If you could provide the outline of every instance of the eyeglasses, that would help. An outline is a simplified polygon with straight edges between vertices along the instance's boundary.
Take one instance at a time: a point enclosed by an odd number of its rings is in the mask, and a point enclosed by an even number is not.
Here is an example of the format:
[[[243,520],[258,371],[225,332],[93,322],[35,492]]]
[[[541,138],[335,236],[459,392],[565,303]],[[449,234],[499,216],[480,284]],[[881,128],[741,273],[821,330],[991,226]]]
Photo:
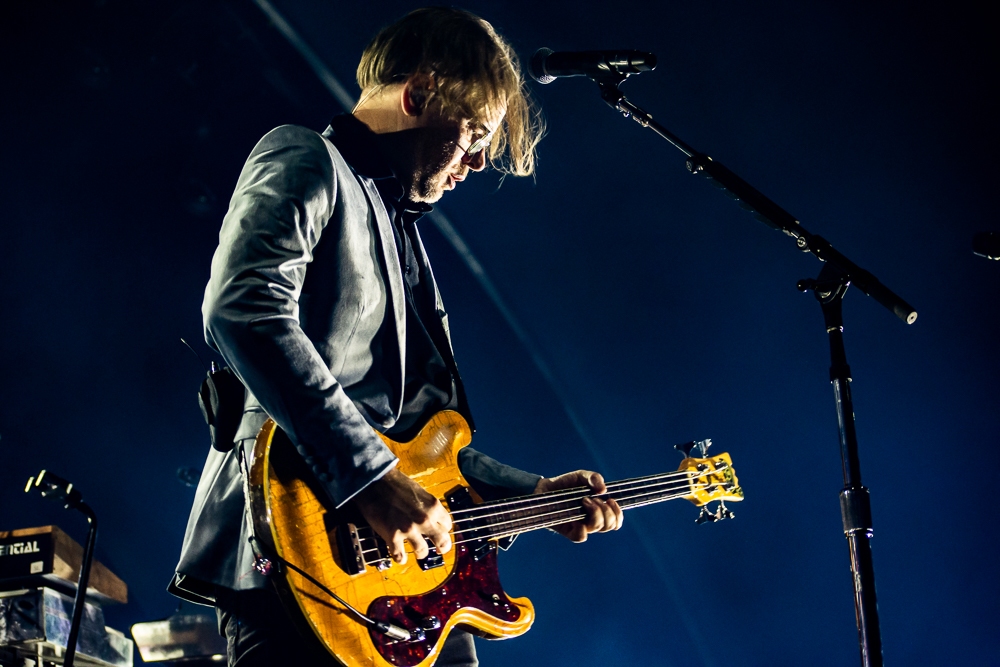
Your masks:
[[[490,130],[485,124],[481,126],[486,131],[482,136],[471,143],[468,147],[463,149],[465,153],[466,158],[471,159],[488,148],[492,140],[495,130]],[[460,144],[458,148],[462,148]]]

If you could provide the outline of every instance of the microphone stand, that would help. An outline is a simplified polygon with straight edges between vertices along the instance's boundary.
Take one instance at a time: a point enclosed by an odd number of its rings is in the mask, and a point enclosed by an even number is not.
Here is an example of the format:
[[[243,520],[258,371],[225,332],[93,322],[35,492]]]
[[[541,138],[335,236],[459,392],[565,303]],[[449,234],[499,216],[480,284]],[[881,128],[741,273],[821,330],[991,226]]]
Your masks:
[[[831,350],[830,380],[833,385],[838,422],[844,484],[840,499],[843,528],[849,546],[861,659],[863,667],[881,667],[883,663],[873,564],[870,541],[873,533],[869,492],[862,482],[850,386],[851,378],[843,341],[842,299],[851,283],[909,325],[915,322],[917,314],[914,308],[886,287],[873,275],[852,262],[824,239],[805,230],[794,217],[723,165],[691,147],[654,120],[652,116],[628,100],[618,88],[628,75],[612,72],[590,77],[599,85],[602,98],[610,106],[666,140],[686,156],[686,167],[693,174],[702,175],[760,221],[794,239],[797,247],[816,256],[824,265],[817,279],[804,279],[797,282],[799,291],[812,291],[821,305]]]
[[[43,469],[38,475],[30,477],[25,488],[26,493],[36,489],[43,497],[63,504],[64,509],[76,509],[86,516],[89,526],[88,534],[83,553],[77,585],[72,616],[64,655],[62,663],[64,667],[74,667],[77,650],[77,645],[86,604],[86,596],[91,568],[94,558],[98,527],[96,513],[84,502],[80,491],[73,484]]]

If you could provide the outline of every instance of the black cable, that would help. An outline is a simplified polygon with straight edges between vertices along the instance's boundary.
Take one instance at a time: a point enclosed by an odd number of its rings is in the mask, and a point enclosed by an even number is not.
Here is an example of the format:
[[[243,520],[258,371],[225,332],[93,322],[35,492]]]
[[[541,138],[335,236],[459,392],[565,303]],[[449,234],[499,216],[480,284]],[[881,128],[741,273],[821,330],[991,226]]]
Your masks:
[[[276,555],[269,557],[263,555],[264,551],[261,547],[260,541],[255,536],[249,536],[248,541],[258,561],[265,560],[276,562],[281,567],[287,567],[301,576],[353,613],[365,623],[373,627],[392,638],[403,641],[407,641],[416,638],[412,632],[393,624],[375,620],[369,617],[351,605],[309,573],[281,557]]]

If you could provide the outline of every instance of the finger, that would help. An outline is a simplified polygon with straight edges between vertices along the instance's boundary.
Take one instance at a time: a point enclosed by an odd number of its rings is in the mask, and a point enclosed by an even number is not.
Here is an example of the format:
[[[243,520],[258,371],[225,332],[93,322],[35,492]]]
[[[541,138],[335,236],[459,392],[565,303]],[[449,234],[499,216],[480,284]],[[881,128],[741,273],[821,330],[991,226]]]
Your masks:
[[[406,537],[401,532],[396,532],[393,537],[391,544],[391,556],[394,561],[399,564],[405,564],[407,557],[405,546]]]
[[[429,549],[427,542],[418,530],[413,530],[406,534],[406,540],[409,541],[413,549],[415,557],[419,560],[425,559],[428,555]]]
[[[550,478],[542,478],[536,487],[535,492],[538,493],[545,493],[547,492],[561,489],[562,487],[559,477],[554,477]]]
[[[582,503],[586,512],[586,516],[582,523],[582,527],[588,532],[598,532],[603,530],[605,520],[605,516],[602,507],[603,503],[601,501],[588,497],[583,499]]]
[[[428,535],[439,554],[447,553],[451,548],[451,536],[448,530],[439,524],[438,524],[435,531],[429,534]]]
[[[594,472],[585,470],[579,470],[570,472],[551,478],[545,478],[541,479],[536,487],[536,492],[542,492],[572,488],[580,486],[590,486],[590,479]]]
[[[448,532],[452,530],[453,526],[453,520],[451,514],[447,511],[439,500],[435,499],[435,505],[429,513],[429,520],[434,523],[440,526],[443,531]]]
[[[594,495],[600,495],[606,493],[607,489],[603,476],[599,473],[593,472],[588,472],[589,477],[586,482],[596,494]]]
[[[435,498],[435,504],[428,513],[428,517],[422,526],[422,533],[430,539],[439,553],[442,554],[450,550],[451,546],[451,539],[450,532],[453,527],[453,520],[450,514],[439,501]]]
[[[608,502],[600,502],[600,507],[603,517],[603,525],[599,532],[608,532],[617,528],[617,517],[614,510]]]
[[[613,509],[615,516],[615,525],[614,530],[618,530],[622,527],[624,519],[623,510],[615,499],[608,499],[607,504]]]
[[[587,541],[587,531],[582,522],[575,522],[573,523],[560,525],[555,527],[554,530],[568,539],[575,543],[581,543]]]

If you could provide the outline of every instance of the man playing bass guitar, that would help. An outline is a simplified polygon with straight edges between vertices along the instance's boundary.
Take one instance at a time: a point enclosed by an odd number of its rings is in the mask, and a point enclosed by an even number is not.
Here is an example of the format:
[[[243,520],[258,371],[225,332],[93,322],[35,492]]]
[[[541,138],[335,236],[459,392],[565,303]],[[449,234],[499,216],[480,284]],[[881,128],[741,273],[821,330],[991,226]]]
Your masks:
[[[336,508],[352,502],[386,544],[394,562],[426,557],[431,544],[441,555],[451,549],[452,518],[441,502],[396,468],[397,459],[375,431],[404,443],[433,415],[451,409],[472,420],[453,355],[446,315],[416,223],[444,193],[489,164],[519,177],[532,174],[541,128],[512,49],[486,21],[459,9],[418,9],[380,32],[364,52],[357,72],[362,95],[352,114],[337,116],[322,134],[293,125],[276,128],[259,141],[243,168],[222,227],[203,306],[206,339],[248,389],[233,450],[211,450],[199,484],[171,590],[182,597],[216,606],[231,665],[336,664],[317,639],[300,634],[265,576],[254,569],[238,453],[251,456],[255,436],[269,417],[278,423]],[[510,468],[466,446],[459,455],[459,468],[478,494],[487,500],[586,485],[601,494],[605,487],[600,475],[581,470],[549,479]],[[570,540],[584,541],[589,533],[618,529],[623,515],[616,501],[586,498],[584,520],[557,528]],[[471,636],[455,630],[442,648],[437,665],[478,665]]]

